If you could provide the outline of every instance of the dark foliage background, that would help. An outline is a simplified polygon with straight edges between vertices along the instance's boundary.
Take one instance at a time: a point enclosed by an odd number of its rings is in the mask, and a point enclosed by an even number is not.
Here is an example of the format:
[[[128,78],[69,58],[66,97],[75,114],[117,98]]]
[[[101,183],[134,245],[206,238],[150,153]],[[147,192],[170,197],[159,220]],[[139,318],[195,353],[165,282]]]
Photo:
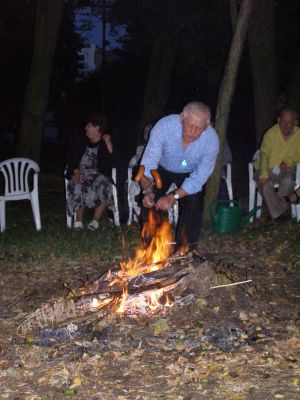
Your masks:
[[[209,104],[214,114],[216,108],[218,93],[232,34],[228,0],[213,0],[200,2],[191,0],[187,2],[173,1],[171,9],[173,20],[165,18],[171,12],[166,8],[169,2],[153,1],[117,0],[108,2],[108,20],[117,36],[119,24],[125,24],[127,33],[118,39],[122,47],[114,50],[107,58],[105,76],[105,110],[101,98],[104,84],[102,70],[83,81],[77,81],[78,50],[82,45],[82,40],[74,28],[78,11],[84,5],[94,4],[93,12],[101,19],[101,1],[68,0],[66,5],[58,43],[52,76],[49,107],[55,111],[60,138],[55,144],[43,143],[41,163],[45,170],[62,170],[66,151],[74,133],[83,128],[86,115],[94,110],[105,111],[110,121],[114,143],[120,155],[119,162],[124,168],[134,152],[139,139],[139,132],[144,104],[144,95],[152,54],[153,40],[157,39],[162,29],[174,34],[174,45],[176,49],[172,68],[169,92],[162,114],[178,112],[187,101],[197,99]],[[0,89],[0,137],[2,142],[0,158],[13,154],[14,146],[8,138],[10,133],[17,135],[31,60],[35,11],[35,0],[2,0],[0,4],[0,42],[2,54],[0,64],[0,73],[3,78]],[[288,100],[293,105],[299,108],[299,35],[298,23],[300,15],[300,3],[295,0],[274,0],[277,54],[280,96],[278,107]],[[246,45],[238,74],[238,81],[231,109],[228,131],[228,139],[236,162],[244,162],[250,159],[256,148],[254,129],[254,109],[248,47]]]

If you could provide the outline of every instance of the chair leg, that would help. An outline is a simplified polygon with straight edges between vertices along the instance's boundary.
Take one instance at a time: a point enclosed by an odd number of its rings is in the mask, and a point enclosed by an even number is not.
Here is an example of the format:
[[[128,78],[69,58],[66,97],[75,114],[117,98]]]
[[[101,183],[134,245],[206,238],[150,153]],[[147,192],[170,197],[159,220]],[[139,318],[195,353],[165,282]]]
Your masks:
[[[5,207],[5,201],[0,201],[0,231],[3,232],[4,232],[6,228],[6,224]]]
[[[128,226],[130,226],[132,222],[133,214],[133,209],[131,203],[129,202],[129,198],[128,200],[128,205],[129,213],[127,223]]]
[[[68,228],[72,228],[72,220],[73,218],[72,217],[67,214],[69,213],[66,213],[67,226]]]
[[[172,208],[168,210],[168,218],[169,224],[172,224],[174,219],[173,218],[173,208]]]
[[[262,197],[260,193],[259,192],[258,190],[257,193],[257,206],[262,206]],[[256,216],[256,218],[260,218],[261,216],[261,208],[257,211]]]
[[[255,194],[255,189],[253,185],[253,184],[250,183],[249,188],[249,212],[254,208]],[[252,224],[253,220],[253,217],[251,217],[250,221]]]
[[[291,204],[291,212],[292,218],[297,218],[296,204],[295,206],[295,204]]]
[[[129,226],[131,225],[133,221],[136,222],[138,222],[138,217],[140,214],[141,210],[136,201],[130,192],[128,192],[128,206],[129,214],[127,224]]]
[[[41,221],[40,214],[39,201],[37,192],[32,192],[31,195],[31,203],[34,220],[36,228],[37,231],[41,230]]]
[[[119,227],[120,226],[119,213],[117,208],[116,211],[114,213],[114,221],[115,225]]]
[[[233,192],[231,182],[229,183],[227,182],[228,193],[229,195],[229,200],[233,200]]]
[[[300,204],[296,204],[295,207],[295,209],[296,219],[298,223],[300,220]]]
[[[139,216],[141,212],[141,208],[139,207],[135,201],[132,204],[132,210],[133,220],[136,222],[138,222],[138,216]]]
[[[233,192],[232,183],[231,164],[227,164],[227,168],[226,179],[227,188],[228,192],[229,200],[233,200]]]
[[[177,225],[179,216],[179,205],[177,200],[173,207],[174,223],[175,227]]]
[[[117,191],[115,185],[113,185],[113,194],[115,210],[113,213],[114,219],[114,223],[116,226],[120,226],[119,212],[118,205]]]
[[[114,202],[115,210],[113,213],[114,219],[114,223],[116,226],[120,226],[119,210],[118,203],[118,197],[116,185],[117,183],[117,172],[116,168],[113,168],[112,171],[112,179],[113,183],[112,190]]]

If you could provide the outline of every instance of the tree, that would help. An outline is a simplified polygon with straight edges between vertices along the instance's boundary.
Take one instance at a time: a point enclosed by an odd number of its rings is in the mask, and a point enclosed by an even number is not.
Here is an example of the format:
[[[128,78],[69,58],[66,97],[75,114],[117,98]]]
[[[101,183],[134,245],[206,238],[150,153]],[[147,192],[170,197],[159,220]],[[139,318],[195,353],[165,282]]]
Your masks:
[[[204,6],[203,3],[196,0],[188,0],[184,2],[180,0],[167,0],[163,1],[157,0],[123,0],[115,2],[114,7],[116,11],[117,17],[120,23],[126,23],[128,36],[132,38],[131,42],[135,41],[140,47],[140,59],[142,53],[147,55],[148,69],[145,84],[142,113],[140,123],[139,136],[142,137],[143,129],[145,125],[158,119],[165,113],[169,99],[172,75],[174,69],[176,52],[182,44],[184,39],[183,51],[190,47],[190,42],[195,41],[195,31],[199,24],[199,19]],[[144,43],[138,37],[137,32],[142,32]]]
[[[30,64],[32,57],[32,49],[34,29],[34,6],[33,1],[7,0],[0,1],[0,21],[1,26],[0,33],[0,46],[2,55],[0,63],[0,75],[4,78],[1,80],[0,93],[0,107],[1,111],[0,118],[0,127],[5,126],[10,129],[18,126],[20,116],[22,109],[22,97],[27,83],[26,79],[30,69]]]
[[[300,52],[299,48],[300,34],[299,26],[300,12],[300,2],[292,0],[278,0],[274,5],[275,17],[276,39],[277,49],[276,53],[278,61],[280,98],[280,108],[287,106],[287,105],[296,109],[299,117],[300,111]]]
[[[206,188],[204,221],[209,222],[208,206],[213,200],[217,196],[219,185],[222,165],[221,165],[228,122],[230,107],[236,84],[236,80],[238,68],[246,36],[250,15],[252,11],[254,0],[243,0],[239,13],[237,22],[230,48],[224,73],[219,92],[218,103],[216,113],[216,117],[215,128],[218,133],[220,142],[220,149],[214,172],[209,179]]]
[[[193,40],[194,30],[199,23],[199,19],[204,5],[192,0],[183,2],[181,1],[170,0],[158,3],[152,0],[147,3],[145,23],[152,38],[152,51],[146,83],[140,127],[140,138],[145,125],[156,120],[164,114],[167,103],[169,99],[170,91],[171,73],[174,66],[175,56],[182,38],[184,38],[186,47],[188,47],[188,42]]]
[[[47,0],[38,0],[36,3],[36,9],[35,30],[33,55],[30,73],[25,94],[23,110],[19,135],[18,134],[16,153],[20,156],[24,156],[39,161],[41,143],[43,131],[44,116],[46,110],[49,90],[50,80],[56,45],[62,18],[64,6],[64,0],[53,0],[50,2]]]
[[[278,73],[276,60],[274,22],[274,11],[273,0],[259,0],[254,3],[253,11],[249,23],[248,39],[249,43],[251,70],[252,68],[252,81],[255,109],[256,144],[259,145],[264,132],[274,123],[278,109]]]

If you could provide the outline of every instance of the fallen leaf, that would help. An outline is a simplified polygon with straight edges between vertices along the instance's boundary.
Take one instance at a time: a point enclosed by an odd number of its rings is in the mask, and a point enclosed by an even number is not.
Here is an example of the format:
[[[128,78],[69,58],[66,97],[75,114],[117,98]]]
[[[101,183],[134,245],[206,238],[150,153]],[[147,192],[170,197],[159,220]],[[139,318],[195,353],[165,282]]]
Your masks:
[[[156,322],[151,325],[152,330],[153,328],[154,336],[159,336],[160,334],[169,330],[169,326],[166,319],[161,318],[156,321]]]

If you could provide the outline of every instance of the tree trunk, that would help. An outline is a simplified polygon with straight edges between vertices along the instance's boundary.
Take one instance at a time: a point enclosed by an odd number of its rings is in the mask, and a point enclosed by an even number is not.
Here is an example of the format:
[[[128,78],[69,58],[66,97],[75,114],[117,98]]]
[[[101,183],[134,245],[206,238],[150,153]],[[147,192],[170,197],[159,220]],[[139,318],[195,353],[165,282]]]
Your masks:
[[[238,17],[238,13],[237,0],[229,0],[230,16],[231,18],[232,28],[233,33],[234,31],[235,30]]]
[[[64,4],[64,0],[37,0],[36,5],[36,17],[34,45],[32,63],[28,82],[25,94],[24,103],[19,135],[18,135],[16,151],[17,155],[27,157],[39,162],[41,144],[43,133],[44,118],[48,99],[50,79],[56,44],[63,13]]]
[[[259,145],[262,137],[265,132],[270,126],[274,124],[276,118],[278,102],[278,87],[277,89],[278,74],[276,62],[275,45],[274,18],[274,11],[273,0],[260,0],[255,2],[249,24],[249,35],[248,33],[250,56],[250,61],[252,69],[252,81],[254,98],[255,110],[256,144]]]
[[[209,204],[217,197],[219,186],[222,164],[222,158],[230,109],[230,107],[236,84],[237,72],[246,36],[249,18],[253,7],[254,0],[243,0],[239,13],[235,31],[232,40],[224,73],[219,92],[218,103],[216,113],[216,119],[215,128],[218,133],[220,144],[220,149],[219,153],[213,174],[210,177],[206,186],[205,202],[204,221],[206,223],[210,221],[208,209]]]
[[[170,41],[170,38],[165,35],[155,37],[153,43],[152,55],[148,75],[144,98],[144,102],[139,135],[139,141],[141,141],[143,134],[143,130],[146,125],[154,121],[162,116],[169,96],[169,86],[173,61],[174,61],[175,49],[174,40]]]
[[[106,108],[106,47],[107,43],[106,38],[106,27],[107,23],[106,12],[106,0],[103,0],[102,5],[102,68],[101,75],[102,81],[101,100],[102,112],[104,112]]]

